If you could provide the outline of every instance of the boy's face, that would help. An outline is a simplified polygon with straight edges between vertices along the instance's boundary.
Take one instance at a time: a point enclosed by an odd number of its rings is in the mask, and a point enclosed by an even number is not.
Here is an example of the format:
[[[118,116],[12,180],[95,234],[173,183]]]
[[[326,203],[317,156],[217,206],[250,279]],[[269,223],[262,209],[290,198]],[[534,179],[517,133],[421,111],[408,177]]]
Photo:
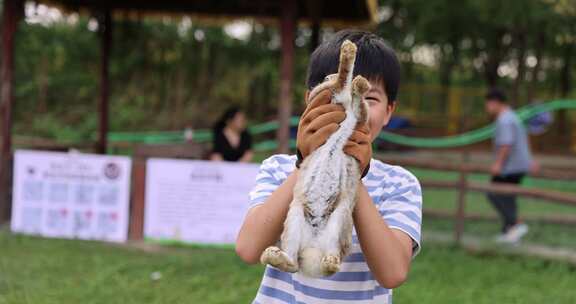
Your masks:
[[[383,127],[387,125],[395,108],[396,102],[389,102],[381,81],[370,81],[371,87],[370,91],[363,97],[369,106],[369,121],[371,140],[373,141],[379,134]]]
[[[369,107],[368,122],[370,129],[371,141],[373,142],[380,132],[383,127],[387,125],[396,107],[396,102],[389,102],[381,81],[376,81],[370,80],[371,88],[364,97],[364,101],[366,101]],[[305,91],[305,99],[308,99],[308,95],[311,91]]]

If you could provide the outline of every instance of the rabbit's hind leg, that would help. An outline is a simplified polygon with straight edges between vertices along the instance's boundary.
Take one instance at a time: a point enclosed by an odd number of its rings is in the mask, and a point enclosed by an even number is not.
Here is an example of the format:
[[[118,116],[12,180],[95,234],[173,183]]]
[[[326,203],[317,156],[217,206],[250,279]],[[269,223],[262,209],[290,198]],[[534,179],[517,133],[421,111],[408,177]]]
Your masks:
[[[343,208],[344,203],[340,201],[338,206],[331,215],[321,237],[319,237],[322,243],[322,248],[325,253],[321,261],[321,268],[324,275],[331,275],[339,271],[342,257],[341,258],[340,240],[342,225],[344,225],[344,218],[350,213]]]
[[[298,267],[291,260],[286,253],[279,248],[275,246],[271,246],[267,248],[262,254],[260,260],[262,264],[267,264],[275,267],[285,272],[294,272],[298,271]]]
[[[263,253],[261,257],[261,263],[271,265],[285,272],[294,272],[298,271],[298,255],[302,242],[302,230],[305,226],[303,205],[299,202],[293,201],[290,206],[284,225],[284,230],[281,236],[281,249],[275,246],[268,247]]]
[[[370,90],[371,86],[368,80],[363,77],[358,75],[353,79],[352,84],[352,100],[353,110],[358,120],[358,124],[363,124],[367,123],[368,119],[368,113],[369,107],[366,101],[363,100],[363,96]]]
[[[328,275],[332,274],[339,271],[342,260],[349,250],[351,246],[351,238],[353,222],[352,215],[356,199],[356,192],[355,190],[360,179],[358,167],[356,161],[350,158],[347,162],[346,168],[347,174],[343,174],[343,179],[341,184],[340,195],[335,209],[330,216],[321,236],[319,238],[322,242],[322,247],[326,253],[322,260],[322,269]]]
[[[321,265],[324,275],[330,275],[339,271],[341,262],[343,257],[342,253],[346,253],[348,248],[342,248],[342,246],[349,247],[349,241],[346,239],[342,239],[343,236],[342,229],[344,229],[351,233],[351,212],[350,203],[344,199],[339,202],[337,207],[331,215],[320,239],[325,253],[324,257],[322,258]]]

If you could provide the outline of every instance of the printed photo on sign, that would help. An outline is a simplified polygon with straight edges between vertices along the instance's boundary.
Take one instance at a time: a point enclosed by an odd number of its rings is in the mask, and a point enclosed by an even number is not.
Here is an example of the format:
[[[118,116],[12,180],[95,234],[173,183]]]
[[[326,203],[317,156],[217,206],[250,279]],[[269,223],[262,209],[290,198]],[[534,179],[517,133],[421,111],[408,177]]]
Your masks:
[[[98,214],[97,232],[99,236],[105,239],[109,238],[115,234],[118,228],[118,215],[114,212],[104,212]]]
[[[64,203],[68,201],[68,184],[62,183],[51,183],[49,189],[49,200],[54,203]]]
[[[22,230],[25,232],[31,234],[40,234],[42,227],[42,209],[38,208],[27,207],[23,209],[21,214]]]
[[[76,192],[75,203],[79,205],[87,205],[92,203],[93,202],[94,192],[94,185],[80,184],[76,186]]]
[[[46,222],[47,231],[45,232],[49,235],[58,236],[64,236],[68,234],[69,229],[68,231],[69,210],[62,208],[58,209],[49,209],[47,213]]]
[[[38,181],[29,180],[24,182],[23,187],[23,198],[26,202],[27,201],[39,202],[43,200],[43,183],[40,181]]]
[[[99,204],[108,206],[115,205],[118,203],[118,198],[119,192],[117,187],[113,186],[103,186],[99,187],[99,199],[98,197]]]

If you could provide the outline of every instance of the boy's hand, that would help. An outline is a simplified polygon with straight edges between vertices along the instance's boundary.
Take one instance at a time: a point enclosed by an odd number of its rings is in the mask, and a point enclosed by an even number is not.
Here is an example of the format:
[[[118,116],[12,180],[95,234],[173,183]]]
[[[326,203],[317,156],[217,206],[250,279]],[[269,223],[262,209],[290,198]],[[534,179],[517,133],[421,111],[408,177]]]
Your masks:
[[[296,165],[298,168],[302,161],[315,150],[326,142],[329,136],[339,128],[339,124],[345,119],[346,115],[342,106],[335,104],[331,104],[332,91],[330,88],[326,88],[314,96],[308,101],[308,105],[300,119],[297,134],[297,147],[298,159]]]
[[[315,150],[326,142],[329,136],[339,128],[339,124],[345,119],[346,115],[344,109],[341,105],[331,104],[332,92],[330,88],[326,88],[308,101],[308,105],[301,117],[298,128],[297,137],[297,149],[298,159],[296,165],[298,168],[302,161]],[[362,171],[362,178],[367,173],[372,155],[372,151],[370,131],[367,125],[358,125],[354,131],[344,148],[344,152],[358,160]]]
[[[372,148],[371,141],[370,130],[367,124],[363,124],[356,127],[353,133],[344,147],[344,152],[358,160],[361,172],[363,177],[366,175],[369,169],[371,157],[372,157]]]

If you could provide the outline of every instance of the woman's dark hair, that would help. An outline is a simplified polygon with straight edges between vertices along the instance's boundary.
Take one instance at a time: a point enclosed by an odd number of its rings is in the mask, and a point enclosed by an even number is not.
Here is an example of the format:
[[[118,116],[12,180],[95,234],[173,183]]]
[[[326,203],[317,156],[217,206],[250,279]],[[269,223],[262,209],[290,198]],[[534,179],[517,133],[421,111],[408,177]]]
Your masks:
[[[356,75],[361,75],[370,80],[375,81],[381,81],[389,102],[396,102],[400,78],[400,64],[393,50],[387,45],[383,39],[369,32],[353,30],[344,30],[336,33],[328,40],[323,43],[312,53],[308,67],[307,80],[307,88],[311,89],[322,82],[326,76],[337,72],[339,60],[340,46],[346,39],[356,44],[357,48],[357,54],[353,74]]]
[[[240,107],[236,106],[231,106],[222,114],[218,121],[214,124],[213,129],[214,133],[221,133],[226,126],[228,122],[234,118],[237,114],[238,113],[242,111]]]

